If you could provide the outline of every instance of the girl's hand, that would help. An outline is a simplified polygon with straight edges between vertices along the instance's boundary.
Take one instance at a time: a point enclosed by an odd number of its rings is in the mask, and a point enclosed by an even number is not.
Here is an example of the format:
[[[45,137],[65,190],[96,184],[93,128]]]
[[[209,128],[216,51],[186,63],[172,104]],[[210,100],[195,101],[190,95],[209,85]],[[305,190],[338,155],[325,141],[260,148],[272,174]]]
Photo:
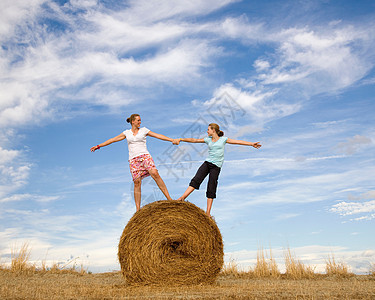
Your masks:
[[[89,150],[92,152],[94,152],[99,149],[100,149],[99,145],[97,145],[93,147]]]
[[[181,138],[177,139],[173,139],[173,141],[172,141],[174,145],[179,145],[179,144],[181,140]]]
[[[254,142],[252,146],[257,149],[259,149],[261,146],[260,142],[256,142],[255,144]]]

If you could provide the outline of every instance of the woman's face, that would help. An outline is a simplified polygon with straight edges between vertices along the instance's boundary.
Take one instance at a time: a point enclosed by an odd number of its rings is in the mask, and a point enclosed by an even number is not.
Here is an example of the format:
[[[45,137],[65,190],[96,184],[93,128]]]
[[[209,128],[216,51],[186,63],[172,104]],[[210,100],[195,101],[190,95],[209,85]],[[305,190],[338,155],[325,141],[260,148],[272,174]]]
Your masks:
[[[141,124],[141,120],[140,116],[136,116],[133,122],[132,121],[132,125],[137,126],[135,127],[139,128]]]
[[[214,132],[214,128],[213,130],[209,125],[207,131],[208,136],[212,136]]]

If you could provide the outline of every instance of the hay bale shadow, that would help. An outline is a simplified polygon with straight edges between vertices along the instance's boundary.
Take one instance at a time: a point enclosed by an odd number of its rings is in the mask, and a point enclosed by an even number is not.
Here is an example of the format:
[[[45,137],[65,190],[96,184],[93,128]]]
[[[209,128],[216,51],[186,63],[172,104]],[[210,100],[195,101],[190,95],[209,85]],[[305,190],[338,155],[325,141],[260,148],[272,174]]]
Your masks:
[[[119,244],[118,255],[122,273],[127,283],[131,285],[138,284],[175,285],[210,284],[215,281],[223,265],[223,245],[221,233],[214,220],[208,217],[204,211],[190,202],[162,200],[146,205],[131,218],[123,231]]]

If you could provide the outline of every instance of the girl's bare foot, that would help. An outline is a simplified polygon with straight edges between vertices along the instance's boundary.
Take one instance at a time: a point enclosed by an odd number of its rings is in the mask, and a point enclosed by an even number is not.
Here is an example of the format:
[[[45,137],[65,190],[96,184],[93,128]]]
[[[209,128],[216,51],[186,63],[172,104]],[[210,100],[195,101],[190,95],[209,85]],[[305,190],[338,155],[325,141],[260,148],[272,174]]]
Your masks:
[[[210,218],[214,221],[216,222],[215,218],[213,218],[215,217],[209,214],[207,214],[209,218]]]

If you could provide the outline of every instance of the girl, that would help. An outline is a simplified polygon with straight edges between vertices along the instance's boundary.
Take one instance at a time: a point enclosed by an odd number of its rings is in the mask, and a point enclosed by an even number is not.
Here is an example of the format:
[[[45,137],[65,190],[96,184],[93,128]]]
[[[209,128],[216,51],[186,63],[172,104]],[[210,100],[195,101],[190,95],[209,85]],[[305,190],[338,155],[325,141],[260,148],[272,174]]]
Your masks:
[[[146,177],[151,175],[151,176],[155,181],[160,189],[168,200],[172,200],[164,182],[160,176],[152,158],[146,147],[146,136],[150,136],[162,140],[171,142],[178,145],[178,141],[160,134],[155,133],[144,127],[140,128],[141,122],[140,114],[132,114],[126,121],[132,125],[131,129],[126,130],[119,135],[91,148],[91,152],[94,152],[102,147],[107,146],[115,142],[121,141],[126,138],[128,143],[129,157],[129,164],[132,177],[134,184],[134,197],[137,212],[140,208],[141,200],[141,180]]]
[[[178,200],[185,200],[195,189],[199,189],[200,185],[206,176],[209,174],[209,177],[206,194],[207,200],[207,215],[211,217],[210,213],[213,201],[216,197],[216,193],[218,181],[218,177],[224,160],[224,147],[226,143],[251,146],[257,149],[261,147],[260,142],[253,143],[240,140],[236,140],[225,137],[223,131],[220,130],[219,125],[212,123],[208,126],[207,134],[209,136],[203,139],[185,138],[178,139],[178,141],[194,143],[206,143],[209,149],[209,153],[208,157],[198,170],[196,174],[191,181],[186,191]]]

